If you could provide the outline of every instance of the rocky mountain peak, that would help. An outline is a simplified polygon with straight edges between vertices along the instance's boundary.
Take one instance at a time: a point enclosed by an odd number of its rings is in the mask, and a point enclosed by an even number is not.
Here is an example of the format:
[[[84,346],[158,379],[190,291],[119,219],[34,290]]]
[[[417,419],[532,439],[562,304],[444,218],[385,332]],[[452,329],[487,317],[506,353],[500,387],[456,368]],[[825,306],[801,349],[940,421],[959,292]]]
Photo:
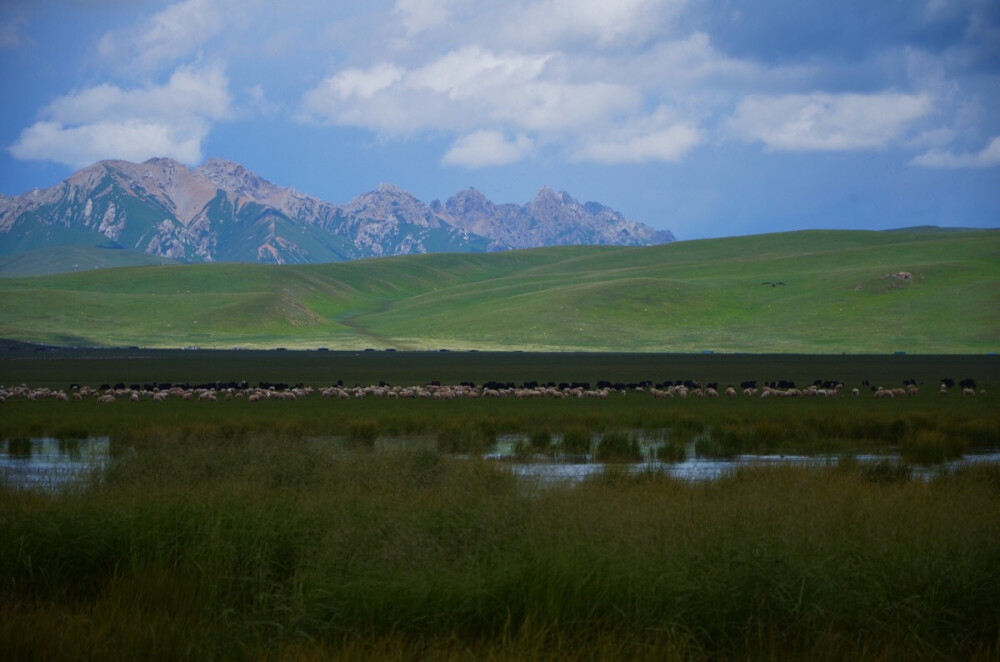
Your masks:
[[[541,203],[550,203],[572,204],[577,202],[567,192],[558,192],[547,186],[542,186],[539,190],[534,201]]]
[[[265,201],[282,189],[267,180],[248,170],[240,164],[218,158],[211,158],[195,171],[210,181],[220,189],[236,193],[258,201]]]
[[[449,199],[445,204],[445,208],[451,213],[466,213],[487,212],[496,206],[488,200],[483,193],[471,187],[457,193]]]
[[[29,250],[72,239],[101,245],[110,239],[129,249],[192,261],[317,262],[434,251],[464,252],[574,244],[646,245],[674,240],[672,235],[632,221],[599,203],[580,204],[568,194],[543,186],[531,203],[494,203],[473,187],[459,192],[446,201],[429,204],[387,182],[345,204],[333,204],[275,185],[239,164],[214,157],[195,169],[168,158],[155,158],[138,164],[125,161],[100,161],[77,172],[56,186],[13,197],[0,196],[0,242],[7,236],[18,236],[17,250]]]
[[[441,221],[431,212],[430,207],[411,194],[389,183],[380,183],[376,190],[364,193],[341,207],[342,211],[349,216],[380,222],[389,221],[395,224],[401,222],[422,226],[439,226]]]
[[[565,192],[559,192],[547,187],[542,187],[534,200],[527,205],[529,212],[537,218],[543,219],[560,224],[564,224],[575,221],[582,221],[589,225],[588,215],[581,205]]]
[[[143,162],[142,165],[149,165],[161,168],[168,169],[187,168],[183,164],[169,157],[153,157]],[[129,163],[125,161],[115,161],[115,163]]]
[[[397,187],[391,183],[385,182],[381,182],[377,187],[375,192],[384,195],[398,195],[409,196],[410,194]]]

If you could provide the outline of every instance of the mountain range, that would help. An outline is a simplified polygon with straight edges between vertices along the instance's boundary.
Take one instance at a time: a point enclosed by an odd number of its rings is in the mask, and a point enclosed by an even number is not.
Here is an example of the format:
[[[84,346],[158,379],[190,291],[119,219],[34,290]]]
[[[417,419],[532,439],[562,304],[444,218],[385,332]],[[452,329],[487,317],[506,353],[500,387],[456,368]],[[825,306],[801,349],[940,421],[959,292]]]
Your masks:
[[[155,158],[139,164],[118,160],[102,161],[82,169],[55,186],[15,196],[0,196],[0,256],[12,256],[54,247],[81,246],[134,252],[137,263],[154,256],[187,262],[249,262],[283,264],[331,262],[383,256],[443,252],[486,252],[559,245],[653,245],[674,241],[674,235],[630,220],[616,211],[595,202],[579,203],[568,194],[543,187],[532,201],[524,205],[494,203],[471,187],[444,201],[427,204],[388,183],[339,206],[272,183],[236,163],[214,158],[193,169],[168,158]]]

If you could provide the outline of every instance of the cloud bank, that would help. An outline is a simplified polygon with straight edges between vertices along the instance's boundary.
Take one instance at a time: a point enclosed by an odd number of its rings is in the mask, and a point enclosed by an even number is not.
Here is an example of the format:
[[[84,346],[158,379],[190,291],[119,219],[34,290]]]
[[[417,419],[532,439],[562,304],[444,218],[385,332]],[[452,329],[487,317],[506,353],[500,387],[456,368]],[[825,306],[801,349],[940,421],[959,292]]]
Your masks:
[[[79,168],[99,160],[114,158],[141,161],[153,156],[168,156],[189,164],[198,163],[203,157],[202,146],[213,122],[229,118],[231,101],[226,76],[219,67],[200,69],[179,68],[165,84],[125,89],[109,84],[103,84],[70,93],[55,100],[40,112],[42,119],[24,130],[9,150],[15,158],[30,160],[48,160]]]
[[[986,168],[1000,165],[1000,135],[991,139],[988,145],[978,152],[974,153],[957,154],[949,151],[939,150],[932,150],[915,158],[910,163],[914,165],[932,168],[960,169],[969,168]]]
[[[998,101],[1000,13],[989,0],[926,1],[888,0],[877,10],[860,0],[849,0],[846,8],[809,8],[766,0],[751,8],[732,3],[723,8],[680,0],[512,0],[502,3],[479,0],[398,0],[390,6],[304,0],[286,7],[254,0],[180,0],[102,33],[92,46],[96,82],[48,102],[8,150],[13,157],[80,165],[96,159],[164,155],[195,163],[217,123],[250,117],[322,131],[348,126],[390,141],[430,136],[445,146],[438,162],[450,167],[510,166],[544,153],[564,163],[600,164],[681,163],[708,146],[759,145],[765,153],[900,150],[900,163],[945,168],[997,166],[995,139],[978,153],[963,153],[953,145],[982,144],[1000,133],[1000,121],[984,116],[970,123],[968,108]],[[24,18],[0,16],[0,49],[22,49],[27,41]],[[843,30],[845,13],[858,16],[858,30]],[[238,105],[229,91],[231,81],[247,97]],[[920,136],[937,136],[941,144],[919,146]],[[794,18],[795,30],[765,18]]]

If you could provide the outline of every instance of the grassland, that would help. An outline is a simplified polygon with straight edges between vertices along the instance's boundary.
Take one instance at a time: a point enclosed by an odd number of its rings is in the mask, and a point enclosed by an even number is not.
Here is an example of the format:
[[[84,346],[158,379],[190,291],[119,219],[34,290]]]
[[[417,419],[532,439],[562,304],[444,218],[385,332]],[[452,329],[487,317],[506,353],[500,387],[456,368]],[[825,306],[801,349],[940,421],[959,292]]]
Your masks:
[[[66,244],[0,256],[0,278],[26,277],[100,269],[170,264],[180,264],[174,260],[116,247],[100,247],[81,244]]]
[[[312,266],[274,267],[229,264],[127,268],[38,278],[0,279],[0,337],[73,346],[362,348],[676,352],[833,353],[983,353],[996,351],[1000,321],[1000,233],[993,231],[953,232],[829,232],[815,231],[677,243],[647,248],[567,247],[482,255],[427,255]],[[908,280],[889,276],[901,272],[912,274]]]
[[[24,384],[66,389],[73,383],[84,385],[163,382],[268,381],[324,387],[342,380],[346,385],[387,383],[394,385],[417,385],[437,381],[447,384],[474,381],[526,382],[599,381],[625,382],[694,380],[703,383],[738,384],[745,380],[790,380],[809,385],[815,380],[838,380],[853,388],[866,380],[871,384],[894,388],[909,378],[933,390],[943,378],[963,379],[970,377],[986,384],[1000,384],[1000,355],[858,355],[710,354],[477,352],[308,351],[101,349],[66,349],[39,351],[30,345],[0,345],[0,385]]]
[[[885,401],[873,397],[657,400],[638,391],[605,400],[328,400],[315,395],[290,402],[72,401],[13,399],[0,403],[0,439],[9,444],[28,436],[110,436],[113,459],[90,480],[64,491],[40,494],[0,481],[0,650],[10,659],[537,660],[787,660],[996,659],[1000,654],[1000,468],[992,464],[916,478],[907,465],[853,459],[861,454],[895,452],[915,463],[941,460],[933,454],[1000,448],[1000,413],[991,401],[1000,381],[995,357],[761,357],[558,354],[162,352],[138,359],[129,352],[18,352],[0,361],[5,376],[30,367],[39,386],[120,379],[155,380],[163,369],[173,381],[285,379],[323,385],[338,373],[361,382],[423,383],[431,379],[645,379],[655,372],[697,379],[783,379],[864,378],[887,385],[911,377],[932,382],[915,396]],[[482,449],[500,434],[521,434],[542,454],[568,438],[626,439],[639,432],[668,443],[686,441],[713,455],[746,452],[825,453],[840,457],[836,466],[740,470],[719,480],[691,484],[653,471],[634,474],[615,466],[577,485],[539,485],[514,477],[507,464],[454,455]],[[972,376],[992,393],[974,397],[936,395],[937,379]]]

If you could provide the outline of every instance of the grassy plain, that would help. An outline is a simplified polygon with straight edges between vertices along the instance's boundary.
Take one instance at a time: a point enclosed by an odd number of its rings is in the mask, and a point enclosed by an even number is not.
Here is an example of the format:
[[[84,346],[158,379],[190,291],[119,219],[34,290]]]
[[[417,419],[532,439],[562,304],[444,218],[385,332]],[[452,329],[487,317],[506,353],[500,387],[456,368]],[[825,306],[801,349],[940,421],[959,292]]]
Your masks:
[[[676,352],[833,353],[984,353],[996,350],[1000,323],[1000,231],[890,232],[814,231],[676,243],[646,248],[564,247],[491,254],[424,255],[319,265],[279,267],[238,264],[141,267],[32,278],[0,279],[0,337],[63,345],[90,346],[363,348]],[[903,272],[912,275],[907,280],[890,276]]]
[[[231,381],[303,383],[315,387],[329,386],[339,380],[348,385],[363,384],[417,385],[437,381],[448,385],[468,381],[526,382],[599,381],[625,382],[694,380],[703,383],[737,384],[747,380],[791,380],[805,386],[818,379],[841,381],[852,388],[865,382],[892,388],[910,378],[932,390],[944,378],[972,378],[985,384],[1000,384],[1000,355],[896,355],[694,354],[533,352],[287,351],[242,350],[62,349],[40,351],[32,346],[14,344],[5,349],[0,343],[0,385],[22,385],[66,388],[71,384],[98,386],[102,383],[200,382]]]

